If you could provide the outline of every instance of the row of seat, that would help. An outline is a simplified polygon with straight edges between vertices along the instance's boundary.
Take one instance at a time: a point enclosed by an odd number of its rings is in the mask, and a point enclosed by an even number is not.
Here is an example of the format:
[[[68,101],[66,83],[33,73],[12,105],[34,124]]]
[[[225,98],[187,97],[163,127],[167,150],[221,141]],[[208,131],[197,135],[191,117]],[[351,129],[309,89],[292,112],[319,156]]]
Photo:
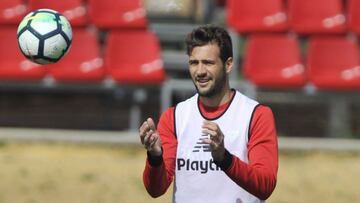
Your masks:
[[[50,65],[42,66],[32,63],[20,54],[16,41],[16,27],[1,27],[0,38],[0,80],[40,80],[49,74],[58,82],[98,82],[109,76],[118,83],[137,84],[161,84],[165,79],[166,75],[161,57],[159,43],[156,35],[151,32],[136,30],[113,30],[108,32],[103,48],[98,44],[96,31],[83,28],[74,28],[74,40],[70,51],[60,62]],[[359,49],[356,38],[343,36],[311,36],[306,43],[307,47],[303,56],[300,47],[300,40],[295,35],[271,33],[273,34],[251,34],[246,42],[245,53],[243,58],[242,70],[246,78],[257,86],[264,88],[301,88],[309,82],[321,89],[360,89],[360,66]]]
[[[57,63],[49,65],[39,65],[31,62],[22,55],[17,45],[16,30],[16,26],[4,26],[0,28],[0,80],[34,81],[43,79],[47,75],[51,75],[57,82],[98,82],[107,77],[111,77],[116,83],[139,84],[160,84],[164,81],[165,77],[159,42],[157,37],[154,33],[144,30],[113,30],[108,32],[105,42],[104,50],[101,49],[98,42],[98,36],[96,29],[78,28],[73,29],[73,42],[70,50],[66,56]]]
[[[74,38],[72,47],[67,56],[56,64],[41,66],[31,63],[23,57],[18,49],[16,39],[16,29],[14,25],[0,27],[0,80],[39,80],[50,74],[56,80],[60,82],[99,82],[110,75],[118,83],[149,84],[160,84],[166,76],[160,54],[160,46],[156,35],[146,30],[146,19],[143,15],[140,0],[123,1],[105,0],[87,0],[87,12],[95,24],[101,28],[127,27],[129,29],[109,29],[103,51],[98,43],[96,30],[90,31],[86,29],[87,18],[84,14],[85,4],[83,0],[44,1],[36,0],[27,0],[27,6],[32,9],[37,8],[49,7],[64,13],[72,23],[74,30]],[[305,58],[300,55],[299,41],[296,35],[280,34],[251,34],[248,40],[244,58],[243,70],[245,77],[255,84],[260,87],[291,88],[301,88],[309,81],[319,88],[330,89],[360,89],[359,55],[356,40],[340,36],[333,36],[311,37],[308,43],[308,50]],[[254,10],[270,10],[277,5],[284,9],[283,4],[274,4],[275,0],[227,0],[227,8],[230,9],[231,5],[236,5],[238,9],[236,13],[229,11],[229,17],[236,15],[250,13]],[[9,20],[25,14],[13,15],[24,11],[24,0],[2,0],[0,3],[0,8],[5,8],[1,5],[8,5],[6,8],[14,8],[4,12],[0,20],[6,24],[15,24],[19,19],[13,21]],[[237,5],[244,2],[256,3],[249,7]],[[290,8],[299,0],[287,0]],[[354,5],[356,1],[348,0],[348,5]],[[316,0],[309,4],[314,5],[323,0]],[[334,0],[326,0],[329,5],[333,2],[341,2]],[[7,20],[3,21],[4,13],[7,13]],[[119,15],[120,8],[125,12]],[[267,31],[281,31],[276,29]],[[309,0],[300,0],[305,3]],[[246,20],[240,21],[246,24]],[[249,24],[258,25],[254,22]],[[279,0],[275,2],[284,2]]]
[[[251,34],[247,40],[243,66],[243,70],[245,77],[257,86],[261,88],[301,88],[309,82],[319,89],[328,90],[360,90],[360,56],[358,43],[356,37],[338,36],[312,36],[304,42],[306,49],[301,51],[300,40],[296,35],[282,34],[273,34]]]
[[[210,14],[209,11],[214,4],[211,0],[200,1],[188,0],[120,0],[63,0],[59,1],[37,0],[0,0],[0,24],[18,24],[22,17],[27,13],[34,10],[42,8],[50,8],[58,11],[68,18],[73,26],[79,26],[94,25],[102,29],[115,28],[143,28],[147,26],[148,21],[163,22],[169,22],[168,19],[172,19],[178,22],[195,22],[199,23],[207,20]]]
[[[292,31],[297,33],[306,35],[311,34],[334,33],[342,33],[350,31],[360,35],[360,0],[271,0],[227,0],[226,3],[228,25],[239,33],[260,32],[273,32]]]
[[[360,34],[360,1],[356,0],[292,0],[227,0],[226,5],[227,21],[228,25],[240,33],[271,31],[286,31],[291,30],[301,34],[326,33],[343,33],[349,31]],[[40,8],[51,8],[64,14],[70,21],[73,26],[84,26],[90,23],[102,29],[125,27],[126,28],[143,28],[147,26],[148,21],[142,0],[67,0],[57,1],[35,0],[2,0],[0,3],[0,24],[18,24],[22,18],[27,12]],[[168,4],[169,9],[177,5]]]
[[[146,28],[147,24],[146,12],[142,4],[142,0],[63,0],[59,1],[37,0],[0,0],[0,24],[8,24],[17,25],[27,13],[33,10],[43,8],[50,8],[59,12],[68,18],[72,26],[85,26],[90,23],[93,24],[99,28],[107,29],[108,28],[119,28],[123,27],[128,28]]]

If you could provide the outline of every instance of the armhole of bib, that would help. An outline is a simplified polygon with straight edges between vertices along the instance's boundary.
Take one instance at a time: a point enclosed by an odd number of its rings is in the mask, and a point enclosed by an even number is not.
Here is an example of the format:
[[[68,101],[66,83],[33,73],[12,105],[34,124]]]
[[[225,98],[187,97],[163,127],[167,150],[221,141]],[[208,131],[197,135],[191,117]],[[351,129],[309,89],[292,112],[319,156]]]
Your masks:
[[[176,122],[176,111],[177,105],[175,105],[173,113],[173,119],[174,133],[175,139],[177,139],[177,135]]]
[[[250,120],[248,128],[248,143],[250,141],[251,135],[251,129],[253,118],[256,110],[260,105],[261,107],[261,104],[257,104],[254,108],[250,118]]]

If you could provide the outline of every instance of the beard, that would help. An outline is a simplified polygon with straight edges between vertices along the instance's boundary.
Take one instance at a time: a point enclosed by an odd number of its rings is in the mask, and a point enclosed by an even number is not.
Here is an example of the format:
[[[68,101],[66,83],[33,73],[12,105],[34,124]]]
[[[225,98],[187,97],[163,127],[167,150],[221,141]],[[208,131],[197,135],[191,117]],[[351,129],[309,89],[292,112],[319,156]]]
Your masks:
[[[193,82],[197,92],[200,96],[210,98],[221,93],[223,90],[226,84],[227,79],[225,67],[218,77],[212,79],[214,80],[213,84],[209,89],[205,90],[200,90],[196,84],[195,79],[193,79]]]

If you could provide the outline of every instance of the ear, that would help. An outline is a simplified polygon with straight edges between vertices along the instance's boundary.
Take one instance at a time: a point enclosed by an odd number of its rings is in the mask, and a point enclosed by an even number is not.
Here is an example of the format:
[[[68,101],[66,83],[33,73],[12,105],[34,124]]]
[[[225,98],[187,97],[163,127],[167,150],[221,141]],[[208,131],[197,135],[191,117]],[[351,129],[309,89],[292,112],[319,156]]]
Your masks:
[[[232,71],[233,65],[233,59],[234,58],[230,57],[226,60],[225,65],[226,73],[228,73],[228,74]]]

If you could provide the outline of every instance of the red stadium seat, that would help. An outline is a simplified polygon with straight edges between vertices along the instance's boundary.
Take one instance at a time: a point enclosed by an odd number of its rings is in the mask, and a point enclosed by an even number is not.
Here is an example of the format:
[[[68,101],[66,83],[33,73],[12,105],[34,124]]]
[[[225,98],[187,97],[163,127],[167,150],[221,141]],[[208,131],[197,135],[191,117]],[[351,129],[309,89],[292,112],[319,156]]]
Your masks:
[[[114,28],[146,28],[147,22],[146,12],[142,4],[142,0],[115,0],[117,1],[111,0],[88,0],[88,4],[90,20],[98,27],[103,29]]]
[[[347,6],[348,20],[348,25],[349,29],[358,35],[360,35],[360,1],[358,0],[348,0]]]
[[[57,81],[64,82],[92,82],[101,81],[104,77],[105,72],[104,70],[102,57],[100,56],[100,52],[96,33],[82,28],[78,28],[73,30],[73,38],[72,45],[68,53],[61,60],[54,64],[49,65],[49,72],[52,77]]]
[[[297,88],[302,87],[305,83],[304,67],[301,60],[301,56],[297,37],[284,34],[254,34],[249,37],[246,47],[246,54],[244,57],[244,73],[245,77],[257,86],[261,88]]]
[[[307,66],[309,70],[308,72],[310,81],[319,89],[360,89],[360,74],[359,53],[356,40],[346,38],[344,37],[330,36],[328,37],[314,37],[310,39],[308,50]]]
[[[1,43],[0,50],[0,80],[40,80],[45,76],[46,72],[46,68],[37,64],[31,62],[23,56],[18,46],[16,34],[18,28],[14,26],[6,27],[2,26],[4,27],[0,27],[0,45]]]
[[[109,33],[106,44],[105,62],[107,69],[114,80],[120,83],[135,84],[160,84],[165,78],[165,73],[163,67],[163,62],[161,58],[159,41],[156,35],[150,32],[144,31],[113,31]]]
[[[0,24],[8,24],[17,25],[22,19],[26,14],[27,10],[27,8],[23,0],[1,0],[0,3]]]
[[[219,6],[224,7],[226,4],[227,0],[216,0],[216,4]]]
[[[86,8],[83,0],[34,0],[28,0],[28,5],[30,10],[34,10],[42,8],[47,8],[55,10],[63,14],[70,22],[72,26],[83,26],[87,24],[87,13]]]
[[[343,12],[343,7],[342,0],[289,0],[289,19],[290,27],[296,32],[300,34],[326,33],[342,33],[346,31],[346,18]]]
[[[230,27],[233,27],[237,32],[241,33],[245,32],[268,31],[285,31],[287,28],[287,17],[284,9],[283,0],[227,0],[227,21]]]

